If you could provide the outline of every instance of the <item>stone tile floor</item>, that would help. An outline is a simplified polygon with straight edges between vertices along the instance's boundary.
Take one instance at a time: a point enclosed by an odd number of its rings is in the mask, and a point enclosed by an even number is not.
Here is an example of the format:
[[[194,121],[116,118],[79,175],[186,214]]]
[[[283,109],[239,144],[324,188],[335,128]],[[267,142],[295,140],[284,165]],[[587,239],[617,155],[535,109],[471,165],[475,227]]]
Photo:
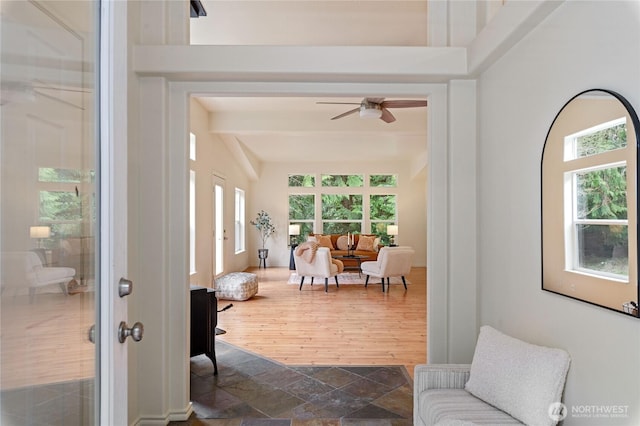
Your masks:
[[[191,358],[191,396],[194,413],[188,421],[169,423],[173,426],[216,425],[258,425],[291,426],[314,425],[330,426],[339,425],[389,425],[400,426],[412,424],[413,382],[403,366],[287,366],[217,340],[216,349],[219,374],[214,377],[212,362],[204,355]]]

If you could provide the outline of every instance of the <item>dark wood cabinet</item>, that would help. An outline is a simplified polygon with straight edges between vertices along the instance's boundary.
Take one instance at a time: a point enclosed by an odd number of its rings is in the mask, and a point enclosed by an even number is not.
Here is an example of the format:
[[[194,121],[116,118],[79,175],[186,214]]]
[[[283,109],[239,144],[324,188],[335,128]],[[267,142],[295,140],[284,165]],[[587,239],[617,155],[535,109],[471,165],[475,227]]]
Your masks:
[[[190,291],[191,307],[191,328],[190,332],[191,340],[190,355],[191,357],[204,354],[212,361],[214,368],[214,375],[217,375],[217,365],[215,353],[215,337],[217,322],[217,299],[215,295],[215,290],[199,286],[191,285]]]

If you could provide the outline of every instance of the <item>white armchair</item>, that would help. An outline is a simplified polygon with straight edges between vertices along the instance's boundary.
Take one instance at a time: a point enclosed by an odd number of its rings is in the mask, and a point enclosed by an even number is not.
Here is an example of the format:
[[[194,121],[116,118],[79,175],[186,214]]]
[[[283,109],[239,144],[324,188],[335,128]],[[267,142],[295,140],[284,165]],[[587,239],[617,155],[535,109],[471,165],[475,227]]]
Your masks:
[[[32,301],[38,288],[50,285],[58,284],[63,292],[63,293],[68,294],[67,284],[73,280],[76,272],[75,269],[66,267],[44,267],[38,254],[32,251],[26,251],[22,252],[4,252],[0,254],[2,271],[1,280],[2,289],[10,287],[15,288],[23,288],[28,287],[30,299]]]
[[[328,247],[321,247],[313,248],[313,243],[303,243],[298,246],[294,252],[294,260],[297,275],[300,277],[300,289],[301,291],[305,277],[311,277],[311,285],[313,285],[313,278],[316,277],[324,278],[325,286],[325,292],[328,292],[328,280],[331,276],[335,278],[336,287],[339,287],[337,275],[340,271],[338,266],[332,262],[331,253]],[[312,257],[310,251],[316,250]]]
[[[384,293],[385,281],[385,277],[387,280],[387,287],[389,287],[391,277],[401,277],[405,289],[407,289],[405,276],[411,272],[412,259],[415,252],[412,248],[407,246],[389,247],[381,247],[376,261],[369,261],[361,263],[361,270],[363,274],[367,275],[365,282],[365,287],[367,287],[370,276],[381,278],[382,290]]]

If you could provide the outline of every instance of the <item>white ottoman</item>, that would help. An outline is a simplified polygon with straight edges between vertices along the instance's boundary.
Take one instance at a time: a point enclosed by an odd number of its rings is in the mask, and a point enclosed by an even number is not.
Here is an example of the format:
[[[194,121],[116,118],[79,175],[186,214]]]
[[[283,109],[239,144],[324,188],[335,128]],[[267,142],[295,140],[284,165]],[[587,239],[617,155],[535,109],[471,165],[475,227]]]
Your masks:
[[[258,291],[258,280],[256,274],[243,272],[232,272],[215,279],[214,286],[216,293],[216,297],[220,299],[242,301],[246,300],[254,296]]]

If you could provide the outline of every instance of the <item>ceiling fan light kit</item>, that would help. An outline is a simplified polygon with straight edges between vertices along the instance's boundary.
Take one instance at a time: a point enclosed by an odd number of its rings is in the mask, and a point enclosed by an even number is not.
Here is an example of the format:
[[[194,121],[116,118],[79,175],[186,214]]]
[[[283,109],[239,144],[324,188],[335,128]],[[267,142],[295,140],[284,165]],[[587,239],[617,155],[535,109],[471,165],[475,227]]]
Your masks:
[[[361,118],[374,119],[379,119],[382,115],[382,110],[381,106],[377,104],[363,103],[360,108],[360,114],[359,112]]]

